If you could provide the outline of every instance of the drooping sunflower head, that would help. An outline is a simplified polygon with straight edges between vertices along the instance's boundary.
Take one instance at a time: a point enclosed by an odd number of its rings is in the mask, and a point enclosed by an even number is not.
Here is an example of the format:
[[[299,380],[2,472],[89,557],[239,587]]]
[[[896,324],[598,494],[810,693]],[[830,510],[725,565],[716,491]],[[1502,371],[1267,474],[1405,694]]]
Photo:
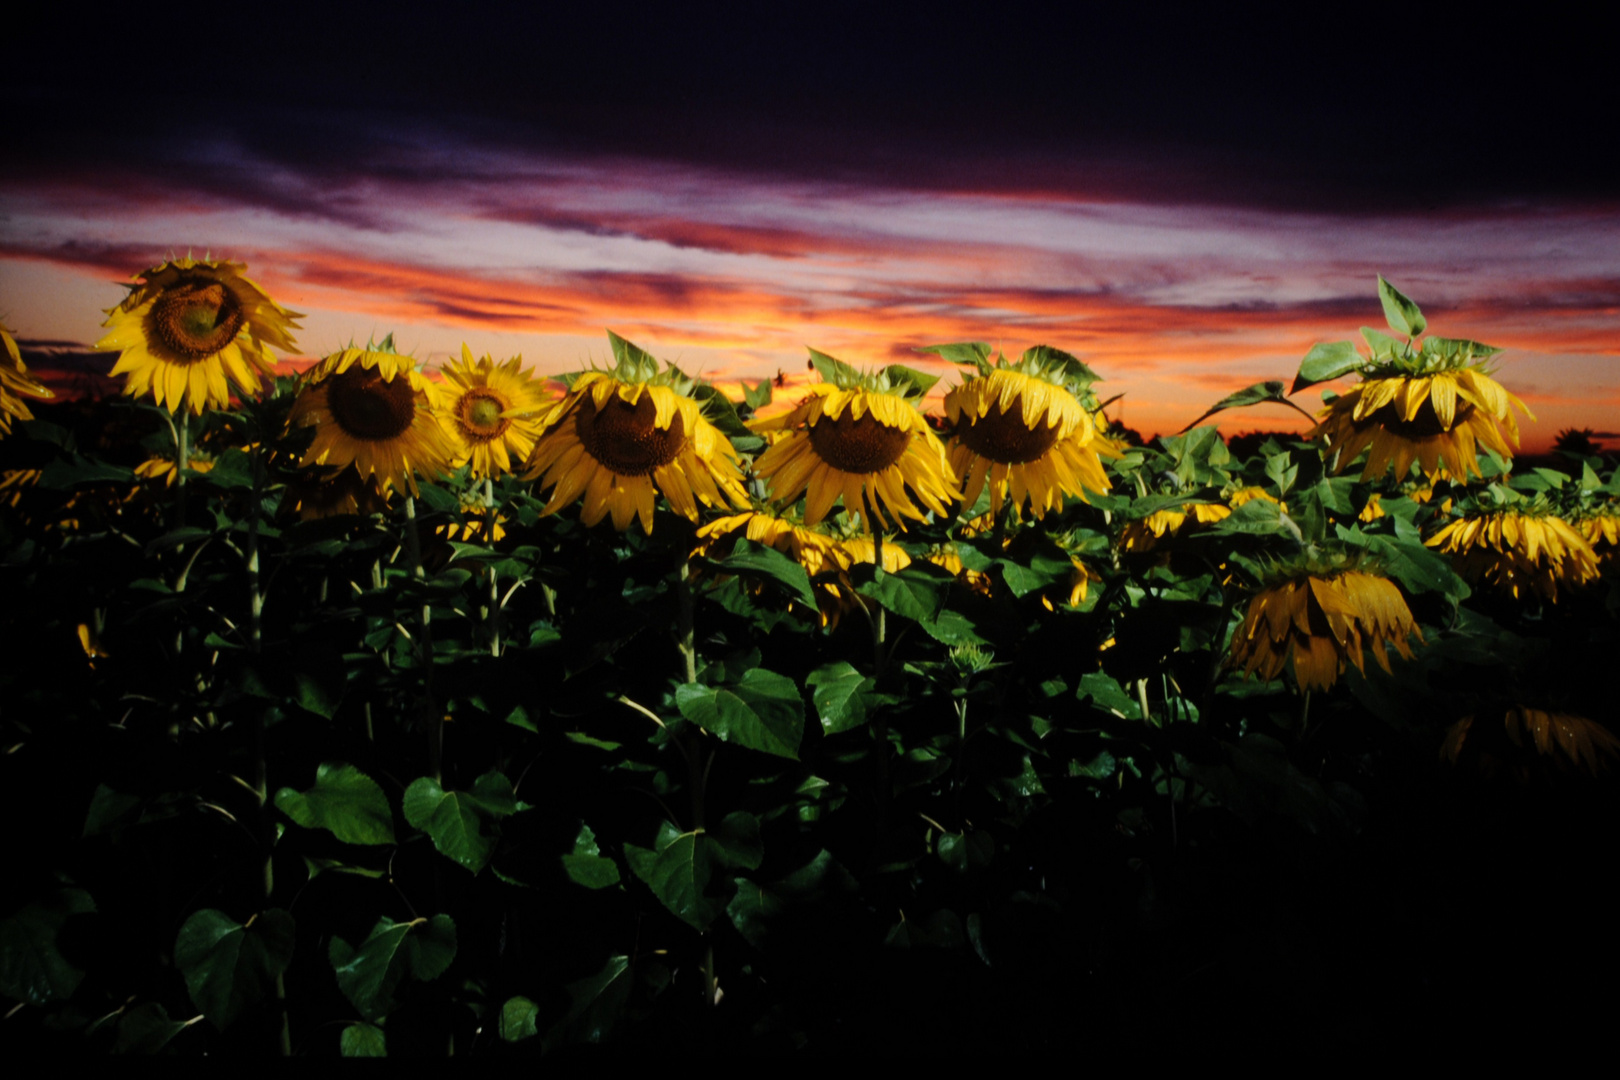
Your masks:
[[[1028,349],[1016,364],[997,354],[994,364],[975,349],[969,360],[977,370],[945,397],[945,409],[951,430],[950,464],[964,479],[964,502],[971,508],[989,481],[992,514],[998,513],[1005,498],[1020,508],[1027,500],[1037,518],[1061,507],[1066,495],[1085,499],[1085,490],[1104,492],[1111,486],[1102,468],[1098,453],[1118,454],[1114,445],[1101,438],[1087,403],[1095,376],[1076,358],[1044,345]]]
[[[1197,525],[1215,523],[1226,519],[1233,512],[1229,506],[1208,502],[1189,502],[1184,504],[1157,509],[1139,519],[1124,522],[1119,535],[1119,549],[1123,552],[1145,552],[1155,549],[1161,539],[1182,533]]]
[[[902,518],[925,521],[924,509],[944,516],[945,501],[961,497],[942,445],[916,406],[935,378],[895,365],[874,374],[862,374],[843,362],[812,350],[812,359],[826,381],[808,387],[808,396],[789,413],[748,424],[754,431],[783,433],[756,462],[756,474],[770,481],[775,500],[789,504],[805,496],[804,522],[811,527],[823,520],[842,497],[845,514],[859,521],[863,530],[895,524],[904,527]]]
[[[1349,662],[1364,673],[1364,648],[1370,648],[1376,661],[1387,673],[1390,669],[1386,646],[1391,644],[1404,658],[1412,657],[1408,636],[1424,639],[1397,585],[1369,566],[1339,560],[1325,564],[1281,566],[1252,600],[1231,642],[1230,664],[1243,669],[1245,677],[1258,673],[1265,680],[1275,679],[1290,666],[1301,691],[1331,688]]]
[[[1327,403],[1307,438],[1324,437],[1336,473],[1347,469],[1365,450],[1369,454],[1360,479],[1375,480],[1393,466],[1395,480],[1404,482],[1414,461],[1432,479],[1442,468],[1462,480],[1480,474],[1476,451],[1479,444],[1507,459],[1519,445],[1514,407],[1534,420],[1525,404],[1491,377],[1487,366],[1499,349],[1473,341],[1421,336],[1428,326],[1417,305],[1379,277],[1379,293],[1390,328],[1401,337],[1364,327],[1361,331],[1370,351],[1363,356],[1350,341],[1315,346],[1303,361],[1292,390],[1359,371],[1363,381]]]
[[[364,478],[350,465],[338,469],[316,467],[303,470],[286,484],[281,503],[283,513],[296,514],[299,520],[306,521],[346,515],[365,516],[383,511],[387,503],[386,493],[378,487],[375,478]]]
[[[390,351],[349,347],[325,358],[308,371],[289,415],[289,427],[314,426],[315,435],[299,467],[328,466],[338,469],[351,464],[362,479],[374,479],[382,489],[405,487],[415,496],[418,475],[434,478],[448,472],[456,447],[433,413],[431,383],[417,369],[413,359]]]
[[[245,263],[187,258],[166,262],[136,275],[128,296],[107,314],[107,333],[95,348],[121,351],[111,375],[127,374],[124,394],[137,397],[151,394],[159,405],[178,413],[184,407],[200,415],[205,407],[228,407],[231,383],[245,392],[257,393],[263,376],[274,374],[272,347],[290,352],[296,348],[290,334],[301,315],[280,307],[255,283],[243,275]]]
[[[1508,766],[1521,781],[1529,779],[1531,754],[1547,758],[1563,769],[1575,768],[1595,777],[1620,758],[1620,740],[1604,726],[1578,714],[1514,705],[1501,712],[1479,713],[1463,717],[1449,728],[1440,748],[1440,758],[1454,765],[1471,756],[1482,773],[1491,777]],[[1493,723],[1499,715],[1502,724]]]
[[[761,509],[757,509],[709,522],[697,530],[698,543],[692,554],[708,556],[729,548],[737,538],[743,538],[786,554],[800,564],[810,577],[847,568],[850,561],[838,538],[823,530],[809,528],[790,515]]]
[[[1598,578],[1597,556],[1587,538],[1556,514],[1544,499],[1478,500],[1472,510],[1446,524],[1424,542],[1451,556],[1461,575],[1473,581],[1484,580],[1517,598],[1523,593],[1533,592],[1550,602],[1557,601],[1559,586],[1578,587]]]
[[[54,397],[54,393],[28,373],[11,330],[0,324],[0,438],[10,433],[13,418],[29,421],[33,416],[26,403],[17,395],[27,395],[46,399]]]
[[[464,343],[461,358],[443,366],[444,383],[437,388],[440,421],[458,447],[452,466],[469,465],[473,477],[482,478],[512,472],[514,460],[521,465],[528,457],[554,403],[548,398],[543,381],[522,370],[520,356],[497,365],[489,355],[476,360]]]
[[[699,503],[718,508],[748,505],[736,452],[725,435],[703,415],[703,407],[694,396],[698,385],[672,364],[661,365],[649,354],[609,331],[616,360],[614,369],[589,371],[574,377],[566,396],[548,414],[522,474],[552,492],[542,515],[550,515],[584,496],[582,521],[593,526],[610,514],[615,528],[622,531],[639,518],[644,530],[651,532],[657,493],[662,493],[674,510],[695,522]]]

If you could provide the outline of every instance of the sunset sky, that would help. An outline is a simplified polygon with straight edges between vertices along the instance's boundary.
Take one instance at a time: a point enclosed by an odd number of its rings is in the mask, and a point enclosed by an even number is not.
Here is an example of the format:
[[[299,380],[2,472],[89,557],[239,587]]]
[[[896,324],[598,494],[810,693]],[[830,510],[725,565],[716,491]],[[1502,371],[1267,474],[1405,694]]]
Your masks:
[[[298,340],[306,356],[386,333],[431,364],[469,346],[557,373],[606,356],[606,328],[715,381],[804,373],[807,344],[860,365],[930,363],[912,350],[939,341],[988,340],[1012,354],[1042,342],[1079,354],[1123,400],[1110,411],[1145,433],[1176,431],[1222,395],[1264,378],[1289,378],[1310,344],[1382,325],[1374,278],[1380,272],[1422,305],[1434,331],[1506,347],[1498,377],[1537,413],[1525,447],[1540,450],[1565,426],[1620,430],[1620,172],[1612,142],[1582,120],[1614,93],[1585,72],[1580,38],[1543,63],[1534,31],[1473,29],[1451,46],[1481,73],[1471,81],[1381,80],[1353,39],[1384,49],[1388,28],[1346,23],[1341,51],[1304,28],[1197,24],[1144,15],[1045,26],[1025,19],[965,28],[894,15],[864,26],[838,20],[837,5],[759,25],[733,20],[648,22],[613,6],[565,24],[507,10],[450,28],[336,26],[315,37],[296,23],[259,28],[263,70],[165,77],[162,69],[67,87],[28,44],[74,32],[36,16],[1,82],[22,150],[0,163],[0,316],[24,341],[88,345],[131,273],[187,251],[239,260],[279,302],[306,314]],[[1300,427],[1298,414],[1277,408],[1232,413],[1224,430]],[[85,70],[107,70],[133,43],[98,37],[84,44]],[[159,57],[162,27],[129,30]]]

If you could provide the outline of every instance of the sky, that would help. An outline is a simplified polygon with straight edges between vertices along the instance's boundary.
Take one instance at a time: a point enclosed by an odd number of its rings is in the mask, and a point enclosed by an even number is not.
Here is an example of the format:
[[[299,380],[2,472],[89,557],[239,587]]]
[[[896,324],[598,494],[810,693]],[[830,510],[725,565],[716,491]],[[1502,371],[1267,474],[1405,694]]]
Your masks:
[[[942,21],[938,7],[717,7],[702,17],[604,3],[560,18],[536,6],[470,5],[459,22],[406,3],[386,26],[314,9],[271,20],[179,4],[172,17],[88,34],[62,15],[31,14],[0,85],[16,127],[15,152],[0,162],[0,316],[39,357],[81,358],[133,273],[185,253],[237,259],[279,303],[304,314],[296,340],[307,357],[386,333],[432,365],[469,347],[553,374],[607,359],[607,328],[722,385],[782,374],[803,385],[808,345],[863,367],[902,362],[949,373],[917,348],[947,341],[986,340],[1012,355],[1042,342],[1077,354],[1099,374],[1111,414],[1145,433],[1177,431],[1225,394],[1266,378],[1289,379],[1309,346],[1384,325],[1375,290],[1379,273],[1422,305],[1434,332],[1503,346],[1497,377],[1535,412],[1524,448],[1542,450],[1562,427],[1620,430],[1620,156],[1599,122],[1614,106],[1595,36],[1555,27],[1381,23],[1361,13],[1298,26],[1230,16],[1077,9],[1058,22],[1010,4],[973,24]],[[1222,430],[1299,429],[1300,414],[1274,407],[1228,413]],[[255,58],[184,71],[188,56],[213,50]],[[84,79],[61,75],[62,42],[71,40]],[[1316,409],[1315,389],[1293,399]]]

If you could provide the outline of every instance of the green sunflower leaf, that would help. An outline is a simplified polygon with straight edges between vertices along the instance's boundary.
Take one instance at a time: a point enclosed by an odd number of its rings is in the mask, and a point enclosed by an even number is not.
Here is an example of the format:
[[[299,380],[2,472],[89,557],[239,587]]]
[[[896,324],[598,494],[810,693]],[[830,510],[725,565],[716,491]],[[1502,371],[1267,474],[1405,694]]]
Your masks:
[[[493,771],[476,778],[472,791],[445,790],[439,782],[427,777],[419,778],[408,787],[402,801],[406,819],[414,827],[428,834],[439,851],[476,874],[487,864],[494,850],[499,834],[497,820],[529,807],[514,797],[509,779],[498,772]]]
[[[200,1016],[187,1021],[172,1021],[163,1005],[155,1003],[146,1003],[129,1009],[119,1020],[116,1039],[111,1052],[116,1055],[131,1054],[150,1055],[158,1053],[179,1033],[200,1020]]]
[[[953,364],[974,367],[981,376],[988,376],[993,370],[990,360],[992,349],[988,343],[980,342],[966,342],[962,343],[940,344],[917,348],[917,352],[935,354]]]
[[[1294,394],[1312,385],[1338,378],[1358,369],[1365,363],[1365,359],[1358,351],[1353,341],[1345,341],[1315,344],[1302,361],[1289,393]]]
[[[1290,401],[1284,393],[1284,383],[1280,380],[1270,380],[1254,384],[1227,396],[1213,405],[1203,414],[1183,428],[1182,432],[1189,431],[1204,420],[1220,411],[1266,403],[1280,404],[1300,412],[1315,423],[1310,414]]]
[[[807,676],[806,683],[813,688],[813,702],[825,733],[832,734],[855,729],[865,724],[867,715],[862,691],[872,689],[873,681],[846,661],[837,661],[818,668]]]
[[[676,692],[676,705],[684,717],[725,741],[795,760],[803,733],[804,705],[797,684],[789,678],[762,668],[753,668],[733,683],[723,687],[713,687],[700,683],[682,685]]]
[[[570,1000],[569,1012],[546,1036],[546,1048],[564,1040],[597,1045],[607,1038],[624,1014],[634,982],[634,969],[627,955],[610,956],[599,971],[584,979],[568,984],[566,990]]]
[[[277,977],[284,973],[293,956],[295,932],[293,916],[280,909],[270,909],[249,920],[248,924],[239,924],[217,909],[204,909],[193,914],[181,928],[175,943],[174,961],[185,980],[191,1001],[217,1029],[225,1029],[250,1007],[268,996]]]
[[[96,907],[89,893],[81,888],[59,889],[47,897],[29,904],[0,923],[0,992],[17,1001],[37,1005],[70,998],[83,978],[84,972],[70,963],[58,950],[56,940],[58,933],[71,916],[95,912]]]
[[[725,910],[735,884],[729,879],[717,876],[717,872],[726,869],[757,869],[763,856],[758,819],[749,813],[733,812],[712,829],[679,833],[666,824],[661,831],[654,851],[627,844],[624,850],[632,870],[671,912],[702,932]]]
[[[514,1042],[535,1036],[538,1032],[536,1020],[539,1012],[539,1006],[531,999],[516,995],[503,1003],[500,1020],[500,1034],[503,1041]]]
[[[593,830],[583,823],[575,839],[573,851],[560,857],[567,876],[576,883],[590,889],[601,889],[620,883],[620,873],[617,865],[612,859],[601,856]]]
[[[342,842],[364,845],[390,844],[395,842],[392,813],[384,793],[374,780],[352,765],[326,761],[318,767],[314,786],[303,793],[289,787],[281,788],[274,797],[275,806],[300,826],[327,830]]]
[[[771,547],[740,538],[730,554],[723,560],[713,560],[715,567],[727,572],[763,576],[782,584],[798,601],[814,609],[817,603],[804,567],[787,555]]]
[[[338,936],[332,939],[328,954],[339,988],[365,1019],[374,1021],[386,1015],[394,1007],[394,993],[407,976],[424,982],[436,979],[448,969],[457,952],[457,929],[451,916],[440,914],[397,924],[386,917],[379,920],[365,940],[356,948]]]
[[[372,1024],[361,1023],[350,1025],[343,1030],[340,1039],[340,1052],[342,1057],[386,1057],[386,1036],[382,1029]]]
[[[1426,320],[1417,305],[1379,275],[1378,280],[1379,297],[1389,326],[1398,333],[1410,338],[1420,336],[1426,328]]]

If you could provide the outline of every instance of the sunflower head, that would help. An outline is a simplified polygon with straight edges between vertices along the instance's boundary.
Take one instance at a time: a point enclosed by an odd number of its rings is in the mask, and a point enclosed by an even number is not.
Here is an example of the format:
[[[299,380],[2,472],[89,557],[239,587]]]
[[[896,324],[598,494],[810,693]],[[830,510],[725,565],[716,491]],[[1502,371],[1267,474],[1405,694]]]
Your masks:
[[[964,479],[964,502],[971,508],[989,481],[992,514],[998,513],[1008,495],[1015,506],[1029,505],[1038,519],[1048,510],[1060,509],[1065,495],[1085,499],[1085,490],[1106,491],[1110,486],[1098,454],[1117,455],[1117,448],[1100,437],[1088,403],[1092,401],[1089,388],[1096,376],[1074,357],[1046,346],[1031,347],[1015,364],[998,354],[991,363],[987,346],[968,346],[939,346],[935,350],[968,350],[965,363],[975,369],[945,397],[946,416],[951,428],[950,464]]]
[[[287,482],[281,504],[284,513],[296,514],[299,520],[306,521],[344,515],[365,516],[384,511],[388,498],[373,478],[364,478],[352,467],[346,466],[340,469],[318,467],[302,470]]]
[[[34,417],[26,404],[18,394],[47,399],[54,397],[54,393],[28,373],[11,330],[0,324],[0,438],[10,433],[12,419],[29,420]]]
[[[672,364],[665,364],[609,331],[616,362],[612,369],[583,372],[568,378],[569,392],[547,415],[522,475],[552,490],[542,516],[552,514],[584,496],[583,521],[593,526],[610,514],[615,528],[622,531],[639,518],[644,530],[651,532],[657,493],[662,493],[676,512],[696,521],[699,502],[712,507],[747,506],[737,454],[727,437],[703,413],[698,384]]]
[[[1440,748],[1440,758],[1454,765],[1471,756],[1485,776],[1495,775],[1507,764],[1522,781],[1530,777],[1529,761],[1538,756],[1549,759],[1564,769],[1575,768],[1595,777],[1620,758],[1620,739],[1605,727],[1583,716],[1514,704],[1504,711],[1465,716],[1449,728]]]
[[[788,504],[805,497],[804,522],[812,527],[823,520],[842,497],[846,514],[860,522],[863,530],[890,525],[889,517],[903,528],[902,518],[926,520],[922,508],[944,516],[946,500],[960,497],[942,445],[918,410],[917,403],[937,379],[897,364],[867,375],[827,355],[811,350],[812,359],[825,381],[808,387],[808,396],[790,412],[770,419],[750,421],[750,428],[764,433],[783,432],[756,462],[756,474],[770,481],[774,498]]]
[[[1373,481],[1392,467],[1397,481],[1404,481],[1414,461],[1432,479],[1443,469],[1462,479],[1481,474],[1476,455],[1479,444],[1508,460],[1519,443],[1514,407],[1534,419],[1522,401],[1502,387],[1489,373],[1488,363],[1501,349],[1471,341],[1422,335],[1428,326],[1418,306],[1379,276],[1377,287],[1392,334],[1364,327],[1361,332],[1370,352],[1362,355],[1350,341],[1316,345],[1302,363],[1291,392],[1357,371],[1363,380],[1342,395],[1330,399],[1307,438],[1324,437],[1336,473],[1345,470],[1365,451],[1369,454],[1360,478]]]
[[[301,315],[278,306],[256,283],[244,276],[245,264],[223,261],[186,259],[168,261],[136,275],[127,298],[106,314],[108,331],[95,348],[121,352],[111,373],[128,375],[123,393],[130,396],[152,395],[158,404],[176,412],[188,407],[199,416],[206,407],[225,408],[229,402],[231,384],[246,392],[257,393],[262,376],[274,374],[272,347],[290,352],[296,348],[290,334]]]
[[[1370,648],[1376,661],[1387,673],[1390,669],[1386,646],[1391,644],[1404,658],[1412,657],[1408,636],[1424,640],[1397,585],[1370,568],[1342,559],[1276,568],[1266,585],[1254,596],[1231,642],[1230,664],[1242,668],[1246,677],[1257,673],[1267,681],[1278,677],[1286,667],[1291,667],[1300,690],[1327,689],[1335,683],[1348,662],[1364,673],[1364,649]]]
[[[1424,542],[1451,556],[1461,575],[1473,581],[1484,580],[1516,597],[1532,591],[1550,602],[1556,602],[1559,586],[1578,587],[1598,578],[1597,556],[1587,538],[1554,512],[1544,498],[1522,499],[1508,495],[1495,499],[1477,499],[1472,510],[1446,524]]]
[[[472,477],[481,478],[511,472],[513,459],[521,464],[527,459],[554,403],[547,397],[544,381],[521,369],[521,356],[497,365],[489,355],[475,360],[470,349],[463,343],[461,358],[443,366],[444,383],[436,388],[440,422],[458,447],[452,466],[469,465]]]
[[[308,371],[289,415],[289,427],[314,426],[315,434],[298,467],[326,466],[337,469],[351,465],[362,479],[374,479],[383,490],[401,485],[417,495],[417,474],[434,478],[448,472],[456,446],[435,416],[432,405],[433,385],[418,371],[412,359],[383,348],[348,347],[325,358]]]

